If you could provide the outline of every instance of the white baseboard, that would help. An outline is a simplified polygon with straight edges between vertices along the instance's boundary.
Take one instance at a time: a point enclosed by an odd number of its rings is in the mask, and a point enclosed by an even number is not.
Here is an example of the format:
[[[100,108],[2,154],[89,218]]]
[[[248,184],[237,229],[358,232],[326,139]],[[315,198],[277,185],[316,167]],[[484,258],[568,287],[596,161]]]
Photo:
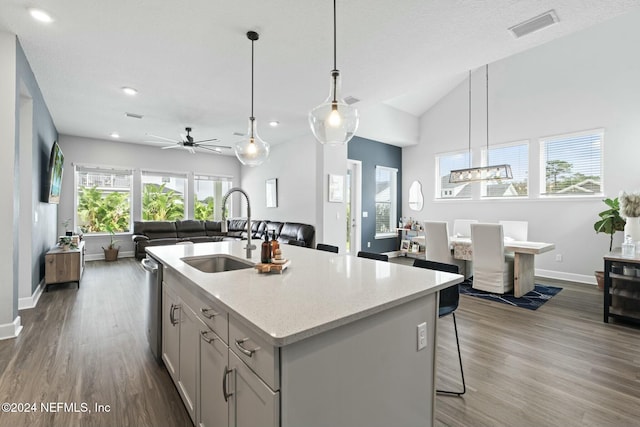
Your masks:
[[[87,261],[91,261],[104,260],[104,256],[101,252],[97,254],[86,254],[85,256],[85,260]],[[128,251],[126,252],[119,252],[118,257],[119,258],[130,258],[135,256],[134,251]]]
[[[29,297],[19,298],[18,305],[18,310],[30,309],[36,307],[39,299],[44,289],[44,278],[38,285],[33,294]]]
[[[12,323],[4,324],[0,325],[0,340],[10,339],[18,336],[22,329],[21,319],[18,315]]]
[[[539,269],[535,269],[535,277],[541,277],[555,279],[587,284],[596,285],[596,280],[594,275],[585,275],[570,273],[548,270]]]

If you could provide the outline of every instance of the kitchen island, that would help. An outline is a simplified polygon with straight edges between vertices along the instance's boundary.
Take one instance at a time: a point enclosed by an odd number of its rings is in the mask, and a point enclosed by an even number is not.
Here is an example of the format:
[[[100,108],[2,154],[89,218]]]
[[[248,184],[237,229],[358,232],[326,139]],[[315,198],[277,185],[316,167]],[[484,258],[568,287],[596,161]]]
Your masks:
[[[329,426],[432,426],[434,421],[435,381],[435,345],[437,313],[437,291],[461,281],[462,276],[286,245],[282,246],[283,256],[292,263],[282,274],[262,274],[251,268],[213,273],[202,272],[185,261],[203,259],[216,255],[247,261],[243,242],[221,242],[146,248],[149,254],[163,265],[163,359],[196,425]],[[259,251],[254,251],[251,262],[259,263]],[[418,328],[421,324],[426,332],[420,340]]]

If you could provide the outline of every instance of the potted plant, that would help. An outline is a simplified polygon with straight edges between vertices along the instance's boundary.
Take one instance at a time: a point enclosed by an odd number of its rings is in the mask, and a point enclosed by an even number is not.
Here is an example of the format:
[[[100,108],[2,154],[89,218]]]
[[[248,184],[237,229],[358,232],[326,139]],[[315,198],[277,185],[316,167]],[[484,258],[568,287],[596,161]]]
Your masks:
[[[118,241],[114,239],[115,233],[111,227],[107,227],[107,231],[109,232],[110,236],[110,242],[108,246],[103,248],[105,257],[105,261],[116,261],[118,257],[119,247],[115,245]]]
[[[620,206],[618,198],[612,199],[608,198],[602,201],[610,208],[603,211],[598,214],[600,219],[594,224],[595,233],[605,233],[610,235],[610,240],[609,251],[612,251],[613,240],[614,234],[618,231],[624,231],[626,220],[620,216]],[[596,271],[595,274],[599,290],[604,288],[604,271]]]
[[[62,248],[63,250],[76,249],[77,247],[72,241],[71,236],[60,236],[58,242],[58,246]]]

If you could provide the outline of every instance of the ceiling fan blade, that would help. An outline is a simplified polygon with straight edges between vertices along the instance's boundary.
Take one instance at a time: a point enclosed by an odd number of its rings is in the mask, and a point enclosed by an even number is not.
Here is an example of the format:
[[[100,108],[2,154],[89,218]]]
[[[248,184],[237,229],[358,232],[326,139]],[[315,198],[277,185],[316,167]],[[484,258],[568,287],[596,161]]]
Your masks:
[[[230,146],[226,146],[213,144],[198,144],[196,145],[197,147],[208,148],[216,147],[222,149],[231,149],[231,147]]]
[[[202,140],[198,141],[194,141],[194,143],[200,143],[214,141],[218,141],[217,137],[212,139]]]
[[[147,133],[146,135],[152,137],[160,139],[171,142],[176,142],[176,140],[167,138],[160,136],[155,135]]]
[[[180,148],[183,146],[179,144],[175,144],[177,145],[166,146],[161,148],[162,149],[171,149]]]
[[[211,148],[210,148],[206,146],[201,146],[201,144],[198,148],[210,151],[216,154],[222,155],[221,151]]]
[[[195,154],[195,152],[194,148],[190,147],[186,147],[189,151],[191,154]]]

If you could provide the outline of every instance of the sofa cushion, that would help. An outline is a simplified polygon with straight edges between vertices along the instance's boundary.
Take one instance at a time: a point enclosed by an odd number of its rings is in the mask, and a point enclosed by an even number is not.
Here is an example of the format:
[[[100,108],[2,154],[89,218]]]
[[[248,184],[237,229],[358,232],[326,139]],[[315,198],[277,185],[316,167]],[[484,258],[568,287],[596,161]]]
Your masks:
[[[220,221],[205,221],[204,225],[205,227],[205,231],[207,236],[222,236],[226,235],[222,232],[222,222]]]
[[[282,222],[268,221],[266,221],[266,231],[270,237],[272,236],[274,231],[275,231],[276,238],[280,235],[283,224]]]
[[[228,221],[228,232],[234,233],[235,232],[241,232],[246,230],[246,220],[244,219],[231,219],[229,220]]]
[[[177,220],[176,223],[177,238],[186,238],[206,235],[205,229],[204,222],[197,220]]]
[[[134,224],[134,234],[141,234],[145,235],[151,239],[177,238],[177,235],[175,222],[171,221],[136,221]],[[141,230],[143,232],[137,232],[137,230]]]
[[[306,224],[287,222],[283,225],[277,240],[284,243],[288,243],[290,241],[304,241],[307,247],[313,247],[313,241],[315,232],[315,228],[313,226]]]

